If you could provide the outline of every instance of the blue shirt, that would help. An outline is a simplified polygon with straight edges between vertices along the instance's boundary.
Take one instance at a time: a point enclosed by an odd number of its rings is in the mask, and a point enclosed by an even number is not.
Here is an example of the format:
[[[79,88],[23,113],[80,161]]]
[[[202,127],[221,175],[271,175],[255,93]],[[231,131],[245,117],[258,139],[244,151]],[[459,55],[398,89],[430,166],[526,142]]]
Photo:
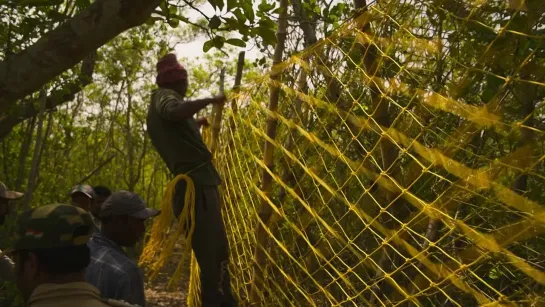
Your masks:
[[[145,306],[145,298],[143,277],[141,272],[136,263],[130,259],[120,246],[108,238],[101,232],[96,232],[90,239],[88,243],[91,254],[91,260],[86,272],[86,280],[100,291],[102,297],[110,299],[121,300],[135,305]]]

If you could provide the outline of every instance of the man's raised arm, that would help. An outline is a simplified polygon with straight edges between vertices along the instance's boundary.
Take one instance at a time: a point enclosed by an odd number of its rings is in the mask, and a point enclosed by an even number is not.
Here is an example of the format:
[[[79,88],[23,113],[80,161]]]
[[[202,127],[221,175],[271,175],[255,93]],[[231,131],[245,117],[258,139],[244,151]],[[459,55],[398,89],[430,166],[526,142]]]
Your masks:
[[[170,120],[177,121],[185,120],[193,117],[196,113],[204,108],[209,104],[224,103],[226,99],[224,95],[219,95],[212,98],[199,99],[199,100],[184,101],[177,99],[173,96],[168,96],[161,98],[158,102],[155,107],[156,107],[161,116]]]

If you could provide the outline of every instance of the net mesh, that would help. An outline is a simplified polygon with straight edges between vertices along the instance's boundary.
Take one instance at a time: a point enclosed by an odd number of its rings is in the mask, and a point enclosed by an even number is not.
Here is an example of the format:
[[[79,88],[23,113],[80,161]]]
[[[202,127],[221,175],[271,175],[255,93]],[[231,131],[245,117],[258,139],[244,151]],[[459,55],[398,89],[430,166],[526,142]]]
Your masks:
[[[237,112],[227,108],[224,123],[216,163],[223,177],[224,218],[229,235],[234,290],[242,302],[271,306],[388,305],[528,305],[545,303],[544,235],[544,129],[543,110],[545,62],[543,55],[543,9],[532,10],[532,1],[408,1],[388,0],[368,7],[361,15],[347,22],[325,39],[273,68],[277,81],[268,74],[243,87],[236,96]],[[268,109],[269,89],[280,88],[278,110]],[[273,159],[264,158],[266,141],[273,147]],[[263,188],[264,174],[272,179],[271,188]],[[271,134],[271,123],[278,127]]]
[[[540,1],[417,1],[385,0],[368,7],[321,41],[276,66],[268,73],[245,85],[232,97],[238,108],[226,108],[215,162],[225,182],[222,186],[223,212],[230,242],[232,285],[243,306],[251,303],[264,306],[397,305],[407,306],[538,305],[545,303],[544,235],[545,229],[544,121],[543,102],[545,96],[544,17]],[[269,91],[279,89],[278,108],[269,108]],[[198,285],[192,285],[189,304],[198,304]],[[198,283],[197,271],[193,271],[193,284]],[[210,142],[210,132],[204,132],[205,138]]]

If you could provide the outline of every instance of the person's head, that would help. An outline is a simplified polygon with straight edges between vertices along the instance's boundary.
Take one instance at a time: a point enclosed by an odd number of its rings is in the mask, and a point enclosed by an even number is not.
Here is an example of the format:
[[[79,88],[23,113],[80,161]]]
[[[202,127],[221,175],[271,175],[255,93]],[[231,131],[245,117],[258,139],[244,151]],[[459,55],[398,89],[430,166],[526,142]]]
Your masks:
[[[156,84],[161,88],[165,88],[170,89],[175,91],[183,97],[185,97],[187,90],[188,84],[187,71],[178,61],[175,54],[170,53],[162,57],[158,62],[156,66],[157,71]]]
[[[4,225],[6,217],[9,213],[9,206],[11,201],[19,199],[23,197],[23,193],[12,191],[10,191],[4,183],[0,182],[0,225]]]
[[[93,188],[95,195],[92,207],[91,206],[91,211],[94,215],[98,217],[100,214],[100,209],[102,205],[105,201],[112,193],[110,189],[104,186],[95,186]]]
[[[18,221],[17,226],[15,242],[12,250],[7,252],[14,256],[15,264],[16,282],[25,300],[29,298],[36,287],[45,283],[63,283],[84,281],[85,269],[90,261],[90,252],[86,244],[92,232],[92,223],[91,216],[81,208],[69,205],[46,205],[24,212]]]
[[[72,188],[70,193],[71,199],[71,204],[84,210],[88,212],[91,211],[92,206],[95,195],[94,191],[92,187],[88,185],[82,184],[83,185],[78,185]]]
[[[122,190],[114,193],[102,204],[100,218],[102,226],[102,232],[109,238],[121,246],[132,247],[143,237],[145,230],[145,221],[160,214],[159,210],[147,208],[143,200],[137,194],[127,191]]]

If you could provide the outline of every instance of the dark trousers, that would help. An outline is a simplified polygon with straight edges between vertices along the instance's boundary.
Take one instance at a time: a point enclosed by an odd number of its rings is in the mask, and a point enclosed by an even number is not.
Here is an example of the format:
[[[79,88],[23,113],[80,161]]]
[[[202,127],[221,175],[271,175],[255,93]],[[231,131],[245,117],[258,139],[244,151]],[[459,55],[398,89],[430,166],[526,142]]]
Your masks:
[[[225,307],[238,306],[232,294],[228,269],[228,242],[224,225],[221,213],[219,192],[217,186],[205,186],[195,185],[196,194],[195,197],[195,227],[192,239],[192,247],[199,265],[200,270],[201,292],[202,307]],[[186,190],[186,183],[182,180],[176,186],[176,191],[173,207],[175,216],[179,216],[184,205],[184,198]]]

